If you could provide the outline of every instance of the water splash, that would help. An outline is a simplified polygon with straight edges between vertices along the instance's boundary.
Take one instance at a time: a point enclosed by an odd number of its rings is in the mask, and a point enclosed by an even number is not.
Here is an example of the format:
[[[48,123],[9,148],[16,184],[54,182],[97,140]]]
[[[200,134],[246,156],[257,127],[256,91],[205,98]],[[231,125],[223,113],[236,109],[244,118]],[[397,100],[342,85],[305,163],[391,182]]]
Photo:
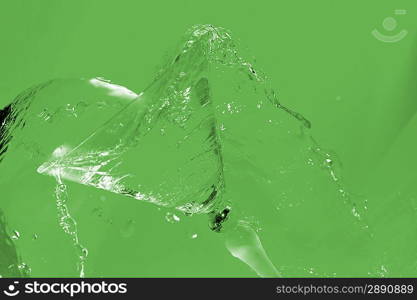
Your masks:
[[[304,116],[281,103],[267,76],[239,54],[238,47],[227,30],[209,25],[200,25],[192,28],[186,35],[178,51],[159,72],[151,84],[140,95],[100,78],[72,82],[52,81],[21,94],[9,108],[9,116],[1,128],[0,160],[11,144],[13,134],[16,145],[21,145],[36,158],[38,173],[55,177],[57,182],[55,193],[61,227],[70,237],[79,254],[80,276],[84,273],[86,249],[80,245],[75,221],[67,209],[68,196],[64,180],[72,181],[169,208],[174,208],[187,215],[208,213],[210,220],[209,226],[215,232],[226,233],[226,246],[232,254],[242,260],[262,276],[279,276],[278,272],[269,259],[252,225],[244,222],[244,217],[236,209],[246,195],[227,196],[231,189],[240,189],[242,178],[248,178],[271,189],[275,198],[278,188],[283,195],[287,188],[284,184],[287,174],[306,166],[323,169],[354,218],[367,228],[364,216],[366,205],[359,203],[346,189],[341,176],[337,159],[315,141],[310,132],[311,124]],[[80,132],[67,132],[71,124],[82,124]],[[51,133],[43,140],[35,133],[41,128]],[[55,87],[64,96],[58,97],[53,92]]]

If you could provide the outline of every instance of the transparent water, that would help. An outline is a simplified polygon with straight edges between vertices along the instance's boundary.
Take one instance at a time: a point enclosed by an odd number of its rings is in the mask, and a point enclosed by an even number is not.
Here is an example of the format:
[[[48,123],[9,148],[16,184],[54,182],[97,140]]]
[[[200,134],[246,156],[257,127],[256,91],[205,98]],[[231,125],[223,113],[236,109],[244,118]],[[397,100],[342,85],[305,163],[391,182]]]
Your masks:
[[[267,76],[240,55],[239,48],[227,30],[209,25],[195,26],[187,33],[172,59],[163,67],[149,86],[139,94],[101,78],[73,80],[53,80],[23,92],[12,103],[2,126],[1,167],[3,176],[7,176],[11,168],[30,168],[39,174],[52,176],[56,181],[55,196],[59,227],[70,239],[70,243],[75,250],[78,276],[88,276],[88,251],[80,237],[77,222],[68,205],[73,199],[67,183],[71,182],[103,190],[178,211],[185,218],[200,214],[208,215],[210,230],[221,234],[230,253],[248,265],[260,276],[282,276],[280,269],[270,260],[258,234],[263,226],[258,226],[259,221],[267,224],[264,228],[277,226],[263,218],[260,209],[278,210],[286,206],[299,205],[311,197],[311,201],[321,197],[343,203],[357,229],[372,239],[372,232],[366,220],[367,199],[352,196],[345,187],[340,172],[340,164],[335,155],[318,144],[310,133],[312,125],[304,116],[281,103]],[[297,192],[302,187],[305,199],[298,199]]]

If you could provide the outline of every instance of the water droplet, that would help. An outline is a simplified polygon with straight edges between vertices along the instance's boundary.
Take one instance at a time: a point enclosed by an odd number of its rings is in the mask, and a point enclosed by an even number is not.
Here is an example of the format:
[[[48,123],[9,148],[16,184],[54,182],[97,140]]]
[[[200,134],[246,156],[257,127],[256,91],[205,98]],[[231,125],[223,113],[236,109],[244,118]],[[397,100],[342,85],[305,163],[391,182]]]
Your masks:
[[[383,265],[381,265],[380,268],[381,269],[377,271],[377,274],[381,277],[386,277],[388,272],[387,268]]]
[[[31,273],[31,269],[26,263],[22,263],[17,266],[21,273],[24,277],[28,277]]]
[[[18,240],[20,237],[20,233],[18,231],[14,230],[13,233],[14,234],[10,237],[14,240]]]
[[[167,222],[171,223],[175,223],[180,221],[180,218],[176,215],[170,212],[168,212],[167,214],[166,212],[165,218]]]

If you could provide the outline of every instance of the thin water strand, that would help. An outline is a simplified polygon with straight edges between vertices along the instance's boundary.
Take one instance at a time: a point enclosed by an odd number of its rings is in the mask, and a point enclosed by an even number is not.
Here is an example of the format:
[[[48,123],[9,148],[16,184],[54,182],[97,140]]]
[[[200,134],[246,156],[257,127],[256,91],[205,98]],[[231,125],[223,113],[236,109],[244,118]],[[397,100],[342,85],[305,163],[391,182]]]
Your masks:
[[[58,221],[61,228],[69,237],[78,257],[77,268],[79,272],[79,276],[84,279],[85,275],[85,265],[88,254],[88,250],[80,244],[79,240],[76,220],[71,216],[68,206],[68,202],[69,198],[68,195],[67,186],[63,183],[61,178],[59,169],[56,169],[55,176],[57,183],[55,190],[56,203],[58,216]]]

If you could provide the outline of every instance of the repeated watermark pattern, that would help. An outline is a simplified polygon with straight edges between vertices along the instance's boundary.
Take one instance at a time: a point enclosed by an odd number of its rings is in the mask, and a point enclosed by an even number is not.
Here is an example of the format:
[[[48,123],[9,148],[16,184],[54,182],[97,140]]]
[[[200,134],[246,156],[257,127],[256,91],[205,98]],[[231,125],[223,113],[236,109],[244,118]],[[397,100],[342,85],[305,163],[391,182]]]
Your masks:
[[[383,29],[388,33],[392,33],[390,34],[386,34],[382,33],[377,29],[375,29],[371,32],[373,36],[380,41],[387,43],[394,43],[398,42],[402,40],[407,36],[408,32],[406,29],[403,29],[394,34],[394,32],[397,28],[398,27],[398,23],[396,18],[390,16],[385,18],[382,23]],[[405,15],[407,14],[407,10],[403,9],[397,9],[393,12],[395,16],[400,16]]]

